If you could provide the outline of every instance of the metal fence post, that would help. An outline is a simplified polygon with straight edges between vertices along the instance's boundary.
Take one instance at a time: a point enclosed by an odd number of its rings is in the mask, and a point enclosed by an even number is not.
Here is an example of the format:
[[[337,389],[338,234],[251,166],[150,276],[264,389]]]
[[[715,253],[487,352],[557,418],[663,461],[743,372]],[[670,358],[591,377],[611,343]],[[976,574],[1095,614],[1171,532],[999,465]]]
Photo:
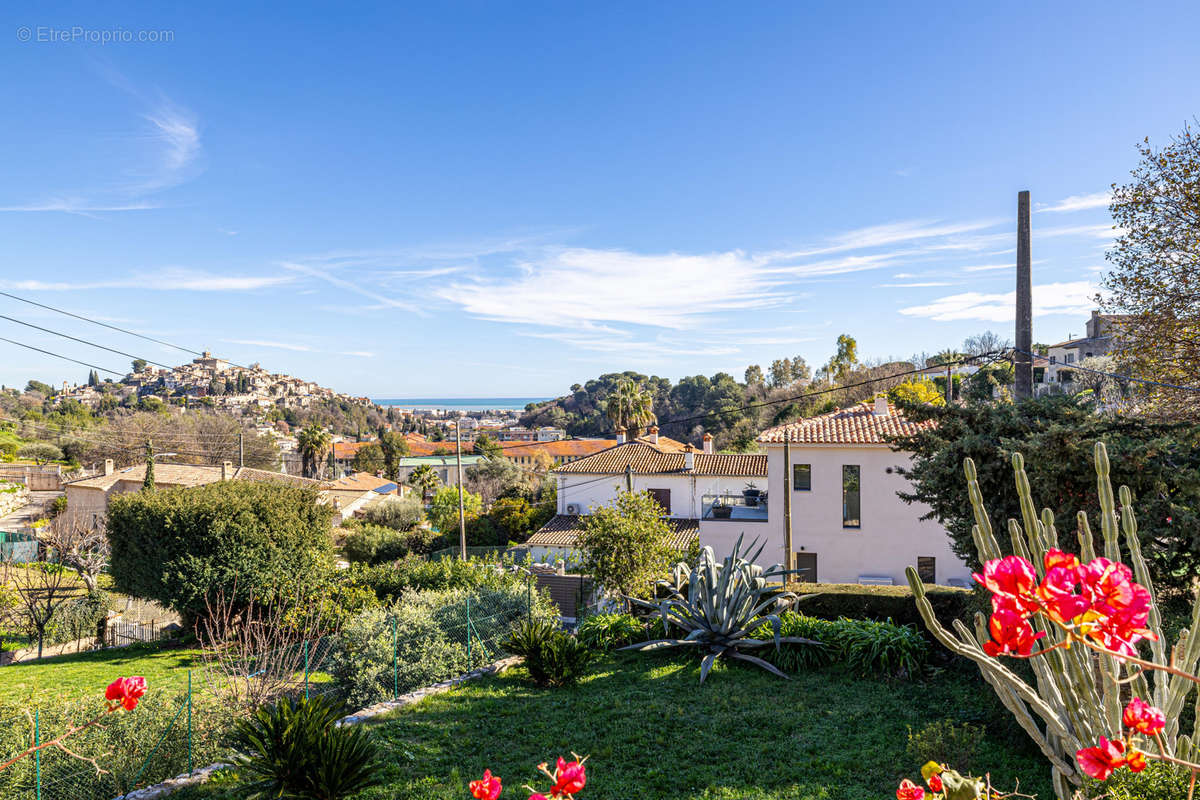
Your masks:
[[[309,655],[309,644],[308,640],[304,640],[304,685],[305,699],[309,700],[309,668],[310,664]]]
[[[393,699],[398,698],[398,650],[397,627],[397,620],[395,614],[391,615],[393,639]]]
[[[192,715],[192,672],[188,669],[187,710],[187,734],[188,756],[188,770],[189,776],[193,771],[193,738]]]
[[[35,754],[36,786],[36,800],[41,800],[42,795],[41,790],[41,766],[40,749],[36,749]],[[40,710],[35,709],[35,732],[34,741],[35,747],[40,747]]]
[[[466,636],[467,658],[468,663],[467,667],[469,671],[472,665],[471,654],[471,629],[470,606],[470,595],[467,595],[466,600]]]

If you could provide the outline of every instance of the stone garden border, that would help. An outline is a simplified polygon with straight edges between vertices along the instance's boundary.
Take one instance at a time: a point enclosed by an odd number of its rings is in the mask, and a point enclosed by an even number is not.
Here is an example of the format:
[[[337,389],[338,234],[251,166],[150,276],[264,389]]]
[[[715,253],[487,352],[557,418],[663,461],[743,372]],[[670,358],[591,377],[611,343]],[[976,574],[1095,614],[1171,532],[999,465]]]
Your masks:
[[[392,700],[382,702],[360,710],[343,718],[339,724],[346,725],[360,724],[399,708],[414,704],[429,696],[444,693],[468,681],[486,676],[500,674],[523,660],[519,657],[514,656],[497,661],[454,678],[412,691]],[[229,765],[218,763],[199,768],[190,773],[180,775],[157,784],[127,793],[116,800],[157,800],[185,787],[204,783],[217,771],[226,769]]]

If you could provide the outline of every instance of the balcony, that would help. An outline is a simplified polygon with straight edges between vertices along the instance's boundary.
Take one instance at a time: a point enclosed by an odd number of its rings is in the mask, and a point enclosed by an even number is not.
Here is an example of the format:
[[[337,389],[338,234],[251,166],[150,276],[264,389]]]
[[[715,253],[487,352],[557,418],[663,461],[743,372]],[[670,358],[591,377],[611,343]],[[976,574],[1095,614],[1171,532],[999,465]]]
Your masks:
[[[702,520],[742,522],[768,522],[768,500],[766,492],[755,498],[748,498],[741,494],[710,494],[702,496]]]

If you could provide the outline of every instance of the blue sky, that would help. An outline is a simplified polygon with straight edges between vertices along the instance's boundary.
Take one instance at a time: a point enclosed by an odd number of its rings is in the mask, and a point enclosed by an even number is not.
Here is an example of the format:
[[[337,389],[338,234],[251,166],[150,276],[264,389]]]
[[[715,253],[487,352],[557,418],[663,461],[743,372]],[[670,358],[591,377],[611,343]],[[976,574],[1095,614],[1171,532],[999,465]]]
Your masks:
[[[372,396],[549,395],[602,372],[632,368],[669,377],[729,370],[796,354],[822,364],[842,332],[856,336],[862,356],[885,357],[940,350],[988,327],[1011,337],[1016,192],[1028,187],[1034,198],[1035,340],[1050,341],[1081,332],[1112,236],[1104,193],[1133,167],[1141,138],[1161,143],[1200,111],[1200,7],[1196,4],[1060,3],[991,10],[976,4],[673,4],[599,3],[481,4],[289,4],[268,10],[236,4],[8,4],[0,14],[4,123],[0,128],[0,289],[184,344]],[[183,355],[0,298],[1,313],[170,364]],[[82,380],[87,370],[0,342],[0,382]],[[0,335],[123,372],[127,360],[0,320]],[[114,30],[134,42],[88,42]]]

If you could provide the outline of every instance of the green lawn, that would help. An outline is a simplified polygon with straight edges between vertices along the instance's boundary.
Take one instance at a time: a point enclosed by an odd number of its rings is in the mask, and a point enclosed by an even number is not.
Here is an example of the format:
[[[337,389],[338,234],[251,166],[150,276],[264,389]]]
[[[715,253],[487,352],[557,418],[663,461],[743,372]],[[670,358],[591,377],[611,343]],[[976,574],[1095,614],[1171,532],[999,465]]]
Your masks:
[[[187,669],[200,667],[199,651],[188,648],[168,647],[146,644],[79,653],[17,663],[0,668],[0,703],[23,702],[31,699],[34,704],[55,702],[63,698],[75,698],[91,693],[101,696],[106,686],[118,676],[143,675],[152,690],[167,687],[185,689],[187,682]]]
[[[853,679],[832,668],[782,680],[748,666],[718,667],[700,687],[697,662],[644,654],[620,654],[605,657],[575,690],[534,689],[523,669],[471,683],[451,693],[432,697],[374,726],[386,756],[385,784],[358,796],[363,800],[455,800],[466,797],[466,782],[488,767],[505,780],[505,797],[525,797],[520,785],[537,780],[536,764],[573,751],[589,755],[589,783],[580,800],[673,800],[699,798],[710,800],[856,800],[892,797],[901,777],[919,778],[919,765],[906,752],[908,730],[945,717],[985,725],[989,732],[972,765],[977,772],[990,769],[996,786],[1011,790],[1017,777],[1022,791],[1050,799],[1047,764],[1034,752],[971,667],[943,671],[920,683]],[[181,799],[241,796],[220,785],[176,796]]]

